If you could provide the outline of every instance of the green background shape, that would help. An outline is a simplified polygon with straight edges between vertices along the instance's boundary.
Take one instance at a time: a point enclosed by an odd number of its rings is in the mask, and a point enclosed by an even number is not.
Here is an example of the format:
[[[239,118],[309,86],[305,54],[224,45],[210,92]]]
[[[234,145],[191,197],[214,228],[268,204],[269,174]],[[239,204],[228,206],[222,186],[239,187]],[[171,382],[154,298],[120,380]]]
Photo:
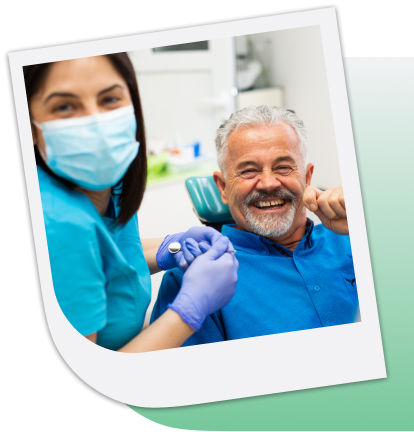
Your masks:
[[[414,228],[414,58],[347,58],[344,62],[365,215],[388,378],[370,381],[185,407],[153,409],[132,407],[138,413],[158,423],[177,428],[199,430],[320,430],[414,430]]]

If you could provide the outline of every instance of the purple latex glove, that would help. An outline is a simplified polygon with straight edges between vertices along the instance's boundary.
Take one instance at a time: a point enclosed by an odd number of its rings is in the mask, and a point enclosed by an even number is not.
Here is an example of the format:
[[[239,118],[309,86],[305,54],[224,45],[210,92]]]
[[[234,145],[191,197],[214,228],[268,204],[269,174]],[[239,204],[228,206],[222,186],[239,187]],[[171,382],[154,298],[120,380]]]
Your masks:
[[[183,254],[179,263],[179,267],[184,273],[188,267],[194,260],[196,258],[206,252],[211,248],[210,244],[204,241],[199,243],[195,242],[192,238],[187,238],[184,242],[183,240],[182,249]],[[229,244],[226,252],[232,253],[234,256],[235,251],[231,242],[229,240]]]
[[[214,243],[208,251],[195,259],[190,266],[184,275],[181,288],[173,303],[168,307],[180,314],[181,318],[196,331],[200,329],[205,318],[209,315],[228,304],[234,294],[237,278],[238,262],[234,254],[227,252],[229,241],[227,237],[222,236],[219,240]]]
[[[210,246],[212,245],[223,236],[216,230],[210,227],[192,227],[186,232],[166,236],[158,250],[156,257],[157,263],[161,270],[167,270],[178,266],[183,272],[188,268],[188,264],[185,260],[183,251],[181,251],[175,254],[171,254],[168,249],[168,245],[173,242],[179,242],[181,245],[181,249],[183,250],[183,245],[186,239],[191,238],[197,243],[204,242],[208,243]]]

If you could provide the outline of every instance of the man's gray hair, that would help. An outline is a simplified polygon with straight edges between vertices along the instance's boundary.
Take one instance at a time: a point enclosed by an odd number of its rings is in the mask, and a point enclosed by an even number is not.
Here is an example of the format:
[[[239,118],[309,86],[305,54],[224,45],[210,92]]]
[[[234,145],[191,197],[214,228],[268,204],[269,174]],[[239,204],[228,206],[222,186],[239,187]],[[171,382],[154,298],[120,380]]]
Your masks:
[[[250,106],[234,112],[227,121],[222,124],[217,131],[215,140],[217,153],[218,164],[222,172],[224,172],[224,161],[226,156],[228,139],[231,133],[241,127],[274,126],[280,123],[284,123],[292,127],[296,133],[299,139],[300,150],[306,168],[308,153],[306,137],[307,139],[307,135],[303,121],[299,119],[294,111],[272,106],[260,105],[262,106]]]

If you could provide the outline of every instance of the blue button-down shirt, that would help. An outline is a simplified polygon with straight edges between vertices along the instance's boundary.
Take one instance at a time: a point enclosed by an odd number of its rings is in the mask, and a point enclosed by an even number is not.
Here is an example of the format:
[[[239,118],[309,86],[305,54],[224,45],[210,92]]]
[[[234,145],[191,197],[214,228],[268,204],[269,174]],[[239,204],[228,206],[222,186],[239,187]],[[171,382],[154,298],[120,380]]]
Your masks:
[[[235,257],[239,260],[238,280],[235,294],[229,304],[206,319],[201,329],[190,338],[184,345],[191,345],[266,335],[350,323],[355,321],[358,309],[358,298],[349,236],[338,235],[320,225],[315,226],[308,219],[307,232],[293,252],[284,247],[257,235],[235,229],[232,225],[224,225],[222,233],[230,239],[237,252]],[[153,313],[153,320],[163,313],[179,291],[183,275],[177,268],[165,274],[160,288],[160,292]]]

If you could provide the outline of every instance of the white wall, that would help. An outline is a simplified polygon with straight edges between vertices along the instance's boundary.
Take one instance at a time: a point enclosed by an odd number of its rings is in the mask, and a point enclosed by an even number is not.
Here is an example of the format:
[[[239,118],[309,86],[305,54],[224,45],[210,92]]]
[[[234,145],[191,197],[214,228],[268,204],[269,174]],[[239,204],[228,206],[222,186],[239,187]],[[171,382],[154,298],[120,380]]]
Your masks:
[[[209,40],[209,49],[198,51],[175,51],[155,53],[148,49],[129,52],[130,57],[134,65],[139,86],[149,148],[155,150],[154,143],[164,142],[161,148],[176,148],[181,149],[185,146],[201,142],[201,153],[215,153],[215,134],[216,130],[224,120],[228,118],[235,108],[235,98],[231,91],[234,86],[234,67],[235,57],[233,40],[230,38]]]
[[[313,186],[325,189],[333,185],[341,185],[341,180],[329,95],[322,43],[319,26],[298,28],[254,35],[250,36],[259,49],[266,47],[266,51],[270,53],[265,65],[269,70],[269,81],[272,86],[283,86],[285,93],[285,108],[294,110],[303,121],[308,132],[309,161],[315,164],[314,178],[312,182]]]

